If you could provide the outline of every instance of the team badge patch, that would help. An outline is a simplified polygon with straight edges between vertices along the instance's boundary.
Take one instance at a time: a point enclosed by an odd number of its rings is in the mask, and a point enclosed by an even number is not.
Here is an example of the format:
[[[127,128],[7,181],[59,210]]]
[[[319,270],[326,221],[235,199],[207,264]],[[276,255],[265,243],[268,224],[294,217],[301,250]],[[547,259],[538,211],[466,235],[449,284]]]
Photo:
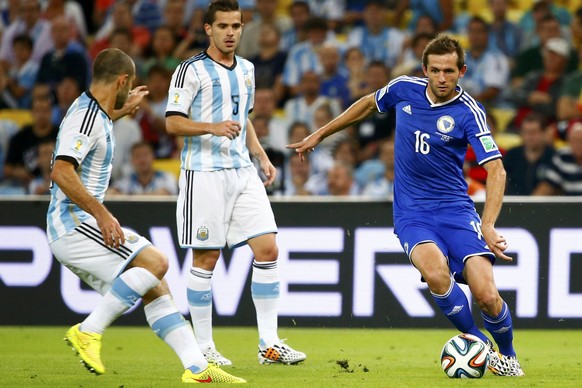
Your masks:
[[[139,237],[135,235],[126,235],[125,238],[126,242],[133,244],[139,241]]]
[[[209,236],[209,233],[208,228],[204,227],[201,227],[197,229],[197,231],[196,238],[200,241],[204,241],[208,240]]]
[[[245,85],[248,89],[252,89],[253,85],[252,78],[250,74],[249,73],[245,73],[244,77]]]
[[[498,150],[498,148],[496,144],[490,135],[486,136],[483,136],[479,138],[484,150],[487,152],[492,152],[490,151]]]
[[[443,133],[447,133],[451,132],[454,128],[455,126],[455,122],[453,118],[451,116],[445,115],[446,116],[441,116],[437,121],[437,128],[439,132]]]

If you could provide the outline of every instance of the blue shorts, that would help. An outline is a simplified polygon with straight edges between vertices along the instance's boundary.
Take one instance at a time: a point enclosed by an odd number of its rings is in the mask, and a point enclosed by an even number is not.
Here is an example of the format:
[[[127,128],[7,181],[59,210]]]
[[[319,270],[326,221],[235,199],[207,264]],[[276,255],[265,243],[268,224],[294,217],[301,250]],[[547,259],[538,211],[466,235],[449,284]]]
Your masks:
[[[463,206],[443,207],[430,212],[412,212],[394,219],[395,232],[408,257],[418,244],[429,242],[435,243],[447,259],[450,271],[457,282],[467,284],[462,275],[466,260],[472,256],[483,256],[489,258],[493,264],[496,257],[487,247],[481,232],[481,220],[475,209]]]

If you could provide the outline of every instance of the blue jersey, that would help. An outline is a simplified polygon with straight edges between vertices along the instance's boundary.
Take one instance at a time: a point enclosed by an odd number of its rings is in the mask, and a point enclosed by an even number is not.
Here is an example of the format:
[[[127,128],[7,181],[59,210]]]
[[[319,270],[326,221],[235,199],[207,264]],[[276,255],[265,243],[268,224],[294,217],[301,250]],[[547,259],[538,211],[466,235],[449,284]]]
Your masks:
[[[112,121],[93,96],[87,91],[80,96],[73,102],[61,124],[58,135],[54,153],[54,158],[64,157],[70,160],[74,160],[78,164],[77,171],[83,185],[93,197],[102,202],[111,176],[114,146],[114,139],[112,129]],[[84,221],[92,217],[68,198],[55,183],[51,188],[51,197],[47,217],[47,227],[48,241],[52,242],[74,229]]]
[[[463,172],[463,164],[468,144],[473,147],[479,164],[502,157],[489,131],[483,106],[457,86],[458,95],[444,103],[432,103],[427,95],[428,79],[404,76],[395,79],[374,94],[379,112],[387,112],[391,107],[396,110],[395,150],[394,218],[413,211],[431,211],[440,207],[455,204],[474,205],[467,193],[467,185]]]
[[[246,143],[246,130],[248,114],[253,109],[255,85],[253,64],[237,55],[231,68],[216,62],[203,52],[179,64],[172,77],[166,111],[166,116],[177,115],[188,117],[195,122],[217,123],[229,120],[239,121],[242,134],[231,141],[227,137],[208,134],[197,136],[186,136],[181,154],[181,168],[185,170],[200,171],[212,171],[233,168],[242,168],[252,165]]]

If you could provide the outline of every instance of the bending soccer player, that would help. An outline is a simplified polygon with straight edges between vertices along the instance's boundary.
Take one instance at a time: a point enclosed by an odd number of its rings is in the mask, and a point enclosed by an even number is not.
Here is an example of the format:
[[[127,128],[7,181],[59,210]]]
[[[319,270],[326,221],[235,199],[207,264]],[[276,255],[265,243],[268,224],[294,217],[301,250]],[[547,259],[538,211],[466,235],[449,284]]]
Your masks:
[[[396,78],[376,92],[361,98],[339,116],[300,142],[288,145],[302,156],[312,151],[326,137],[358,122],[376,111],[385,112],[393,107],[396,112],[395,153],[395,170],[393,216],[395,231],[408,257],[427,283],[435,302],[451,322],[462,332],[476,335],[490,345],[490,370],[499,376],[523,376],[513,345],[513,327],[509,308],[500,296],[494,281],[492,266],[496,257],[512,260],[503,253],[507,248],[506,240],[496,230],[494,226],[502,205],[506,174],[501,159],[501,155],[489,131],[483,106],[456,85],[467,69],[464,60],[464,52],[459,42],[445,35],[439,35],[426,46],[422,59],[422,67],[426,78],[404,76]],[[468,143],[474,148],[478,161],[487,170],[486,199],[481,221],[467,192],[467,187],[462,168]],[[456,282],[468,284],[473,296],[482,312],[484,325],[499,347],[500,353],[496,352],[485,334],[476,328],[466,297]]]
[[[217,351],[212,336],[212,311],[211,278],[222,248],[248,244],[254,255],[251,291],[256,313],[259,336],[258,360],[261,364],[270,363],[296,364],[306,359],[306,354],[295,350],[278,338],[277,329],[277,305],[279,298],[279,277],[277,267],[278,248],[275,237],[277,227],[264,185],[269,185],[275,180],[276,171],[259,142],[253,126],[248,118],[254,102],[254,67],[252,63],[234,54],[240,40],[243,26],[241,12],[237,0],[214,0],[209,5],[204,26],[210,43],[207,50],[181,63],[172,76],[166,113],[166,129],[171,134],[185,137],[181,158],[181,168],[177,214],[178,239],[181,247],[193,249],[193,264],[188,278],[187,295],[191,316],[197,339],[208,361],[230,366],[232,362]],[[260,167],[267,179],[263,185],[250,157],[249,152],[260,162]]]
[[[142,298],[147,321],[158,336],[176,352],[185,369],[182,382],[246,382],[208,363],[200,351],[192,329],[176,308],[164,277],[168,267],[167,258],[145,238],[121,227],[117,220],[102,203],[110,177],[114,142],[111,119],[133,111],[147,93],[144,87],[137,87],[129,94],[135,75],[135,66],[131,58],[118,49],[106,49],[95,58],[91,86],[71,106],[60,127],[53,159],[51,198],[47,216],[47,231],[50,248],[56,258],[89,285],[103,295],[103,299],[83,322],[72,327],[66,332],[65,339],[79,355],[86,368],[97,374],[103,374],[105,369],[100,356],[102,334],[113,321]]]

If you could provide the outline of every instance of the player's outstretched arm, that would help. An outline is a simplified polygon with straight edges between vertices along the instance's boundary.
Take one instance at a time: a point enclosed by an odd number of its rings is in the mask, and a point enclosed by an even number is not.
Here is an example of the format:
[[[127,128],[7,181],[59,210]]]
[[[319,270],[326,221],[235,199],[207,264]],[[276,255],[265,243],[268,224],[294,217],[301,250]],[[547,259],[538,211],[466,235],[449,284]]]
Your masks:
[[[314,147],[327,137],[356,123],[371,115],[376,109],[375,96],[375,92],[361,98],[353,104],[340,115],[301,141],[297,143],[287,145],[287,148],[294,149],[299,154],[302,161],[304,153],[313,151]]]
[[[482,234],[490,250],[498,257],[511,262],[512,258],[503,253],[508,247],[506,239],[497,232],[494,226],[501,209],[505,187],[506,173],[501,158],[487,162],[482,166],[487,170],[486,191],[486,199],[482,219]]]
[[[85,211],[94,216],[101,231],[106,245],[117,248],[126,241],[120,225],[116,218],[105,208],[105,206],[89,193],[82,183],[75,170],[75,166],[71,162],[63,160],[56,159],[51,174],[51,178],[59,187],[67,197]]]
[[[273,183],[277,175],[277,171],[269,159],[266,153],[260,143],[256,134],[256,132],[252,123],[248,118],[247,121],[247,125],[246,144],[248,149],[252,156],[253,156],[259,161],[262,171],[267,178],[267,179],[264,183],[265,187]]]

